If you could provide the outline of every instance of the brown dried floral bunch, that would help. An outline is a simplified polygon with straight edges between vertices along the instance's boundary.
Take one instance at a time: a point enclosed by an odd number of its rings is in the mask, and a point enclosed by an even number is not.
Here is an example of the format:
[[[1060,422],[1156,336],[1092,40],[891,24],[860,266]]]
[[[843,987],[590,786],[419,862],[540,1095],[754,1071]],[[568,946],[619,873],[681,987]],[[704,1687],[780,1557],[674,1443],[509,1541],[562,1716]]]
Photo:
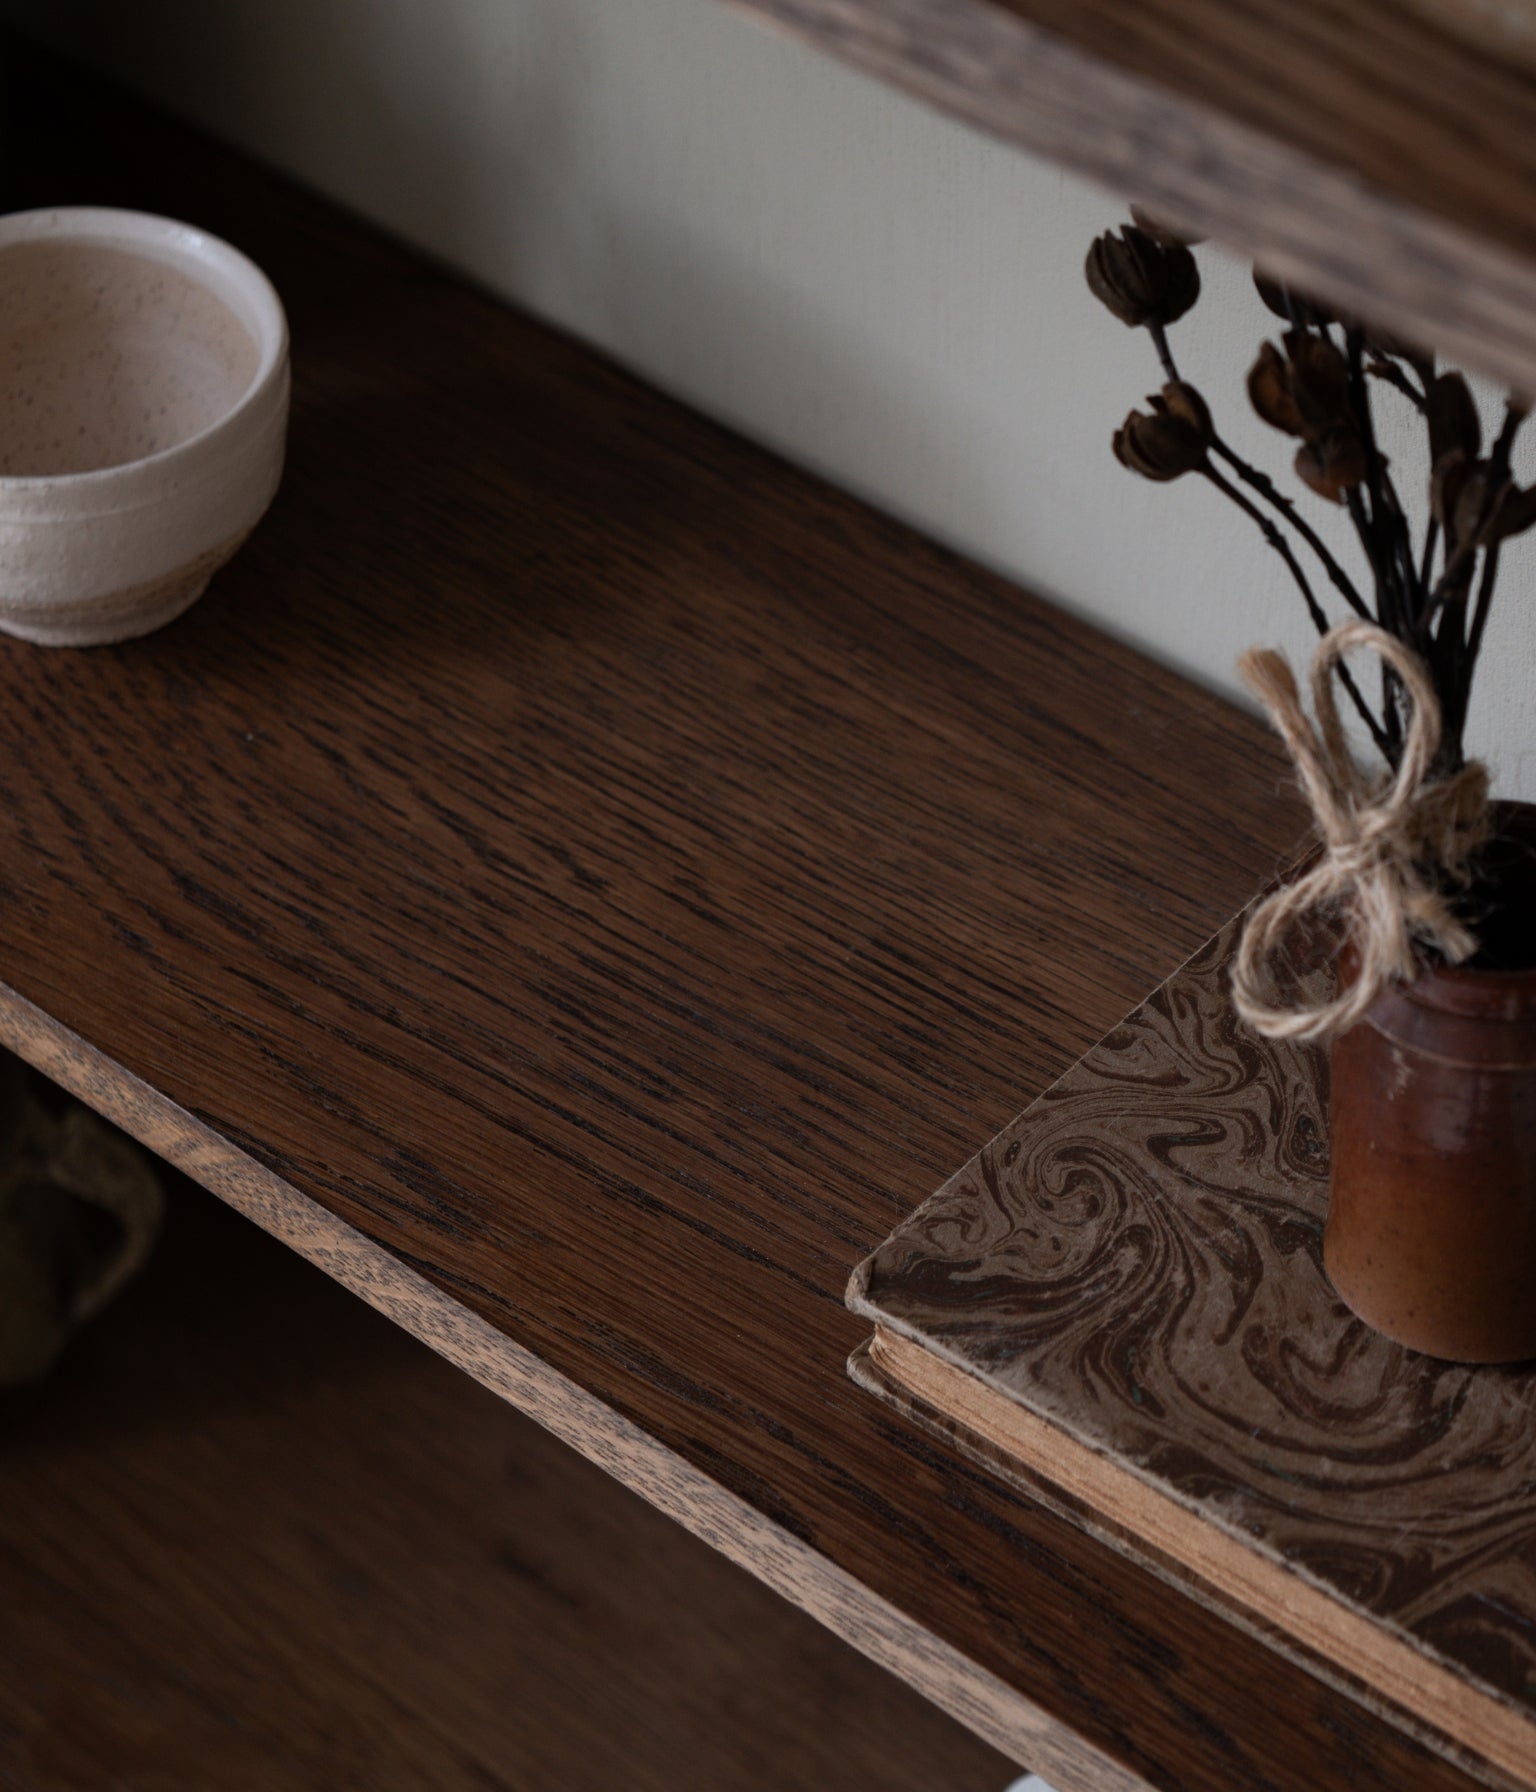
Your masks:
[[[1399,638],[1425,662],[1441,705],[1442,733],[1434,774],[1449,777],[1464,765],[1463,738],[1473,672],[1486,627],[1504,541],[1536,524],[1536,487],[1520,489],[1511,476],[1511,452],[1528,405],[1511,394],[1499,434],[1485,451],[1476,405],[1460,372],[1438,370],[1433,356],[1255,273],[1259,298],[1286,326],[1278,342],[1264,341],[1247,379],[1248,399],[1263,422],[1297,440],[1294,472],[1313,493],[1347,509],[1370,570],[1370,597],[1364,595],[1293,502],[1223,439],[1200,392],[1180,376],[1169,345],[1168,327],[1191,311],[1201,292],[1192,238],[1132,208],[1133,223],[1096,239],[1087,255],[1089,290],[1123,323],[1148,330],[1166,378],[1149,411],[1132,411],[1113,438],[1114,453],[1124,467],[1158,482],[1198,473],[1249,517],[1288,566],[1320,635],[1331,627],[1297,550],[1305,550],[1353,613]],[[1386,457],[1377,445],[1372,382],[1390,387],[1418,411],[1427,432],[1431,468],[1430,517],[1416,548]],[[1345,688],[1379,749],[1396,769],[1404,744],[1402,692],[1395,674],[1384,669],[1380,711],[1373,710],[1348,672],[1340,668]]]

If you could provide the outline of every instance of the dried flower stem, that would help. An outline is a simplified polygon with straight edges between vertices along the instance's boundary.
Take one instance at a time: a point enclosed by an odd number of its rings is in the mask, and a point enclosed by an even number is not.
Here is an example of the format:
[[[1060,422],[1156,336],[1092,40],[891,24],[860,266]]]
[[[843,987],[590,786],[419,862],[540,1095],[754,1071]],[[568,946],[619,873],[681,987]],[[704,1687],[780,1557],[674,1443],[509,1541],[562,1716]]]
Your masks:
[[[1425,603],[1420,619],[1426,623],[1442,606],[1464,596],[1470,579],[1478,547],[1477,539],[1473,538],[1460,542],[1447,560]]]
[[[1365,452],[1371,531],[1362,540],[1371,561],[1378,571],[1379,609],[1384,599],[1389,600],[1393,621],[1383,612],[1378,620],[1401,637],[1406,626],[1415,577],[1410,538],[1405,517],[1376,438],[1370,392],[1364,369],[1364,334],[1358,326],[1345,331],[1350,391]],[[1381,553],[1371,552],[1373,538],[1380,545]]]
[[[1367,562],[1371,569],[1376,597],[1376,617],[1383,626],[1390,626],[1391,596],[1385,589],[1385,582],[1377,548],[1377,538],[1373,520],[1358,489],[1349,491],[1346,497],[1346,506],[1355,529],[1367,553]]]
[[[1293,468],[1305,487],[1346,510],[1370,567],[1371,585],[1352,578],[1288,495],[1219,436],[1202,393],[1182,379],[1169,343],[1169,326],[1188,312],[1200,296],[1200,276],[1186,241],[1137,215],[1133,224],[1095,238],[1084,265],[1089,290],[1125,325],[1148,329],[1166,382],[1144,411],[1133,410],[1112,440],[1116,458],[1140,476],[1163,483],[1198,471],[1253,522],[1286,564],[1320,635],[1331,627],[1308,579],[1320,567],[1354,616],[1352,639],[1390,640],[1395,652],[1382,654],[1381,707],[1374,713],[1342,661],[1337,675],[1377,748],[1398,773],[1412,753],[1407,722],[1424,707],[1408,700],[1414,686],[1403,666],[1432,681],[1444,718],[1434,773],[1443,783],[1459,774],[1472,677],[1491,610],[1502,542],[1536,527],[1536,485],[1520,489],[1509,474],[1513,448],[1527,408],[1511,394],[1501,428],[1485,455],[1477,405],[1463,374],[1437,368],[1436,358],[1347,317],[1255,270],[1255,285],[1265,306],[1288,323],[1280,344],[1264,341],[1246,379],[1249,401],[1262,421],[1298,441]],[[1431,458],[1431,516],[1417,544],[1376,432],[1372,382],[1391,387],[1413,406],[1427,431]],[[1315,560],[1305,571],[1298,555],[1304,546]]]
[[[1475,557],[1480,544],[1475,536],[1452,552],[1423,610],[1426,619],[1442,608],[1446,613],[1434,640],[1439,682],[1444,692],[1444,743],[1441,756],[1452,771],[1463,762],[1462,738],[1469,707],[1472,676],[1480,652],[1499,570],[1499,540],[1487,542],[1475,598],[1471,596]],[[1523,405],[1508,398],[1500,431],[1490,451],[1488,466],[1491,486],[1496,492],[1508,482],[1514,442],[1527,413]]]
[[[1436,762],[1444,776],[1456,773],[1464,763],[1463,737],[1468,713],[1473,670],[1476,663],[1498,573],[1499,545],[1495,542],[1486,549],[1470,626],[1465,633],[1462,618],[1468,608],[1464,600],[1458,612],[1448,612],[1444,646],[1436,655],[1435,683],[1441,695],[1442,735]],[[1462,597],[1466,597],[1468,587],[1463,588]]]
[[[1500,480],[1509,477],[1514,440],[1529,412],[1512,397],[1506,400],[1505,413],[1500,432],[1492,451],[1492,463]]]
[[[1247,485],[1268,502],[1296,531],[1316,555],[1332,583],[1352,609],[1363,619],[1372,620],[1371,613],[1360,593],[1326,545],[1288,497],[1279,490],[1265,473],[1245,461],[1219,436],[1213,443],[1213,449]]]
[[[1439,539],[1439,523],[1432,515],[1427,524],[1418,578],[1418,588],[1421,598],[1420,615],[1427,600],[1434,558]]]
[[[1463,734],[1469,706],[1472,675],[1481,650],[1499,567],[1500,545],[1496,538],[1486,547],[1480,579],[1463,634],[1460,621],[1451,636],[1450,699],[1445,705],[1445,739],[1452,770],[1461,763]],[[1527,415],[1526,408],[1510,396],[1506,404],[1500,431],[1490,452],[1491,479],[1496,490],[1509,480],[1514,441]],[[1471,571],[1470,556],[1460,594],[1464,600],[1470,591]]]
[[[1407,523],[1376,438],[1370,390],[1365,371],[1363,329],[1351,325],[1344,330],[1350,397],[1364,450],[1369,510],[1357,491],[1351,494],[1350,512],[1376,578],[1378,621],[1401,640],[1410,634],[1410,617],[1418,592],[1416,568]],[[1383,717],[1389,762],[1397,766],[1404,742],[1400,679],[1384,661],[1381,676]]]
[[[1395,608],[1392,590],[1384,568],[1378,546],[1379,538],[1360,492],[1357,488],[1347,494],[1347,507],[1373,573],[1378,623],[1393,633],[1398,633],[1394,618]],[[1381,749],[1391,766],[1397,766],[1404,738],[1398,688],[1390,668],[1383,662],[1381,670],[1381,691],[1383,734]]]
[[[1349,605],[1361,618],[1371,620],[1371,614],[1361,595],[1336,558],[1287,496],[1280,491],[1266,474],[1240,457],[1222,437],[1214,435],[1211,450],[1224,461],[1238,477],[1276,510],[1315,554],[1331,582]],[[1153,321],[1147,327],[1167,379],[1178,382],[1180,378],[1164,326]]]
[[[1148,322],[1146,326],[1156,351],[1166,379],[1170,381],[1178,381],[1180,377],[1173,359],[1165,327],[1160,321],[1153,319]]]
[[[1424,394],[1395,363],[1384,355],[1367,365],[1367,373],[1393,387],[1410,400],[1422,415],[1427,409],[1427,401]]]
[[[1499,557],[1499,544],[1495,543],[1487,549],[1465,653],[1466,671],[1466,684],[1470,686],[1470,671],[1477,658],[1487,620],[1497,573]],[[1459,702],[1458,709],[1459,721],[1464,723],[1468,690],[1458,691]],[[1460,726],[1457,733],[1459,747]]]
[[[1270,518],[1266,516],[1229,481],[1208,463],[1203,470],[1206,478],[1232,502],[1255,522],[1267,542],[1283,559],[1298,586],[1312,620],[1321,637],[1329,632],[1330,624],[1288,542]],[[1341,664],[1339,670],[1341,682],[1380,751],[1389,756],[1387,739],[1348,668]]]

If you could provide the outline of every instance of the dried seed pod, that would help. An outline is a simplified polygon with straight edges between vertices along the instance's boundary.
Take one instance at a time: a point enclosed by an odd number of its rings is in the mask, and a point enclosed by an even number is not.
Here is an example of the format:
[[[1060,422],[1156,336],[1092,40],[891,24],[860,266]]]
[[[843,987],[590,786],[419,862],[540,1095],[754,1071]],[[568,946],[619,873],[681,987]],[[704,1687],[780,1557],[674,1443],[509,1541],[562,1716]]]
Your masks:
[[[1133,225],[1099,236],[1090,247],[1084,268],[1089,288],[1112,313],[1129,326],[1170,324],[1186,313],[1199,297],[1200,281],[1194,258],[1185,246],[1161,244]]]
[[[1145,234],[1161,245],[1171,247],[1194,247],[1206,241],[1205,235],[1194,233],[1154,215],[1135,204],[1131,204],[1129,209],[1135,225]]]
[[[1113,439],[1113,451],[1122,465],[1148,479],[1166,483],[1206,464],[1209,437],[1199,423],[1173,409],[1161,395],[1151,398],[1152,413],[1132,411]],[[1210,417],[1197,393],[1193,394],[1208,430]]]
[[[1301,436],[1304,432],[1302,418],[1292,395],[1288,363],[1271,341],[1265,341],[1249,374],[1247,384],[1250,401],[1260,419],[1289,435]]]
[[[1284,354],[1266,341],[1248,377],[1249,397],[1258,415],[1271,426],[1309,441],[1340,431],[1358,432],[1350,402],[1348,365],[1339,350],[1329,340],[1294,329],[1284,336]]]
[[[1155,409],[1188,424],[1197,434],[1205,448],[1211,446],[1215,439],[1214,423],[1203,395],[1192,385],[1184,381],[1170,381],[1164,385],[1159,396],[1149,400]]]
[[[1301,418],[1303,433],[1308,439],[1339,431],[1357,429],[1350,403],[1348,362],[1335,345],[1326,339],[1294,329],[1284,337],[1291,394]]]
[[[1493,515],[1485,527],[1485,540],[1491,543],[1505,540],[1529,530],[1536,522],[1536,486],[1522,489],[1509,482],[1504,487],[1498,504]]]
[[[1121,321],[1132,327],[1143,325],[1156,313],[1161,294],[1161,260],[1152,241],[1139,231],[1123,230],[1117,235],[1110,231],[1095,239],[1089,250],[1085,266],[1086,279],[1092,293]]]
[[[1464,450],[1458,447],[1445,452],[1435,461],[1431,471],[1429,495],[1431,514],[1449,538],[1453,536],[1457,507],[1462,487],[1466,479],[1470,463]]]
[[[1383,359],[1403,360],[1418,374],[1427,388],[1435,376],[1435,360],[1433,354],[1380,326],[1368,325],[1362,329],[1363,346],[1367,354]]]
[[[1480,452],[1482,439],[1481,421],[1467,382],[1461,374],[1452,372],[1440,375],[1428,384],[1426,395],[1431,464],[1436,464],[1448,453],[1459,449],[1470,463],[1476,460]]]
[[[1255,268],[1253,272],[1254,285],[1262,301],[1270,311],[1294,327],[1321,327],[1338,320],[1336,313],[1318,301],[1274,279]]]
[[[1461,483],[1451,520],[1451,534],[1457,542],[1473,541],[1478,537],[1493,507],[1493,494],[1490,489],[1488,464],[1480,462],[1468,469]]]
[[[1165,292],[1160,322],[1166,325],[1175,322],[1193,308],[1200,295],[1201,285],[1197,264],[1189,249],[1181,245],[1163,246],[1165,281]]]
[[[1315,492],[1335,503],[1343,503],[1348,492],[1362,484],[1367,476],[1367,461],[1363,442],[1353,426],[1344,426],[1305,441],[1297,453],[1294,464],[1297,475]]]
[[[1447,538],[1459,544],[1471,542],[1481,544],[1503,537],[1499,527],[1500,517],[1512,488],[1507,478],[1499,479],[1490,461],[1478,462],[1469,468],[1457,494]]]

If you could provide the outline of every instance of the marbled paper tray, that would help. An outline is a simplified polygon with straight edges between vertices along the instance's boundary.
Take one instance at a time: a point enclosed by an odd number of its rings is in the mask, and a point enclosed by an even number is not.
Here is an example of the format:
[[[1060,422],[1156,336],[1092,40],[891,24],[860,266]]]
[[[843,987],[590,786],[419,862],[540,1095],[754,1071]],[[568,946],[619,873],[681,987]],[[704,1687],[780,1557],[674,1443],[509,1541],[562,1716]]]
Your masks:
[[[1456,1367],[1412,1353],[1368,1331],[1336,1298],[1321,1267],[1321,1229],[1326,1206],[1326,1062],[1318,1050],[1261,1043],[1237,1026],[1225,997],[1235,920],[978,1154],[853,1274],[848,1304],[879,1328],[849,1366],[857,1379],[1119,1547],[1477,1768],[1493,1783],[1536,1787],[1536,1371]]]

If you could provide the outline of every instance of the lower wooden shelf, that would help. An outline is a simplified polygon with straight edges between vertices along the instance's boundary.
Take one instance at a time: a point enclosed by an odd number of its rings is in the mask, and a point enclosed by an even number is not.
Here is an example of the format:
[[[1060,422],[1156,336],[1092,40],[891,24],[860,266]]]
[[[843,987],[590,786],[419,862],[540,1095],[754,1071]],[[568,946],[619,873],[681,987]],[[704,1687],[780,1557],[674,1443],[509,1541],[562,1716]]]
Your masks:
[[[816,1787],[892,1792],[1005,1785],[1011,1766],[947,1717],[207,1195],[180,1187],[162,1246],[146,1276],[80,1340],[51,1383],[5,1402],[0,1481],[0,1783],[11,1792],[116,1787],[242,1792],[296,1787],[599,1791]]]

